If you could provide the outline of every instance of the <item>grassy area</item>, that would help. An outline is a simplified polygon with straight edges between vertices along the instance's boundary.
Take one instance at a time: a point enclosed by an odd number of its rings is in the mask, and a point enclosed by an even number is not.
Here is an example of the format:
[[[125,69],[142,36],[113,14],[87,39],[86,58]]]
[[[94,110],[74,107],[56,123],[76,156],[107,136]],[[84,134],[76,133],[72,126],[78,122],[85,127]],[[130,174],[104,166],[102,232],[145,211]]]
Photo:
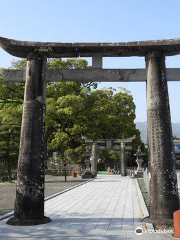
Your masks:
[[[72,178],[72,176],[68,176],[67,178],[67,182],[64,181],[64,176],[47,176],[46,174],[45,191],[45,197],[48,197],[54,194],[62,192],[62,191],[77,185],[86,181],[88,180],[86,179],[81,179],[81,177]],[[13,211],[16,194],[16,181],[13,181],[13,183],[6,182],[0,183],[0,216],[9,212]]]
[[[107,171],[98,171],[98,174],[108,174]]]
[[[136,180],[138,180],[139,186],[141,191],[146,205],[149,212],[149,197],[145,184],[143,179],[139,178]]]
[[[9,185],[16,184],[16,180],[14,180],[10,183],[11,182],[0,182],[0,186],[4,186]]]

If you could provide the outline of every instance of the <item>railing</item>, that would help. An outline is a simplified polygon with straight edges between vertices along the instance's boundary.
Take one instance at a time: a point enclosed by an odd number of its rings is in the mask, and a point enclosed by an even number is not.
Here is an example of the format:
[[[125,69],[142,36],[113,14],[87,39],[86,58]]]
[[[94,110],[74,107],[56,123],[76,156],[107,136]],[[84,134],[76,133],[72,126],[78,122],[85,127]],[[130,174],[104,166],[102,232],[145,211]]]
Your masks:
[[[67,176],[71,176],[72,174],[72,169],[58,169],[60,170],[54,169],[46,169],[45,173],[46,175],[59,176],[64,176],[65,175],[65,171]]]
[[[177,175],[178,189],[180,193],[180,170],[176,170]]]
[[[143,176],[144,182],[146,186],[148,194],[149,194],[149,171],[147,167],[143,172]],[[180,192],[180,170],[176,170],[177,175],[177,179],[179,194]]]
[[[143,176],[144,182],[148,193],[149,195],[149,171],[147,167],[143,172]]]
[[[136,168],[132,167],[130,167],[126,169],[127,176],[135,177],[135,172]]]

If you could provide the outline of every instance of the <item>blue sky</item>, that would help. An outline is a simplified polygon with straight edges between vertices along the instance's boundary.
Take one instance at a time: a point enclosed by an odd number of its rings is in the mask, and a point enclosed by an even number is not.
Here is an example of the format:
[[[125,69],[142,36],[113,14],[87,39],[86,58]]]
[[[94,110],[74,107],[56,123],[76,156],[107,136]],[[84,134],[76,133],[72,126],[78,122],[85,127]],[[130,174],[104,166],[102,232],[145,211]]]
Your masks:
[[[0,0],[1,11],[0,18],[0,36],[21,40],[38,41],[78,42],[118,42],[142,40],[150,40],[174,38],[180,38],[180,0],[175,0],[168,1],[166,0],[153,0],[149,1],[139,0],[128,0],[124,1],[120,0],[93,0],[89,1],[81,0],[33,0],[29,1],[15,0]],[[146,94],[145,83],[101,83],[98,87],[126,87],[133,95],[136,106],[136,121],[146,121]],[[103,68],[145,68],[145,63],[144,58],[104,58],[103,63]],[[171,109],[172,122],[180,122],[180,82],[169,83],[169,90]],[[9,67],[11,62],[15,58],[9,55],[0,48],[0,67]],[[180,67],[180,56],[166,58],[166,67]],[[90,65],[92,60],[88,59]]]

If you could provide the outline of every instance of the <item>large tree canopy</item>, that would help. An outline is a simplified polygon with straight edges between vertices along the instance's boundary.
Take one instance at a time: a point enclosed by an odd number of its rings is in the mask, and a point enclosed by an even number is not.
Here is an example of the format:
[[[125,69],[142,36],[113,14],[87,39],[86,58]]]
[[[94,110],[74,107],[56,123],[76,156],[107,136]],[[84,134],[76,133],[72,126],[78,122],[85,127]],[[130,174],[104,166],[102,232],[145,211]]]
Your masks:
[[[135,115],[135,106],[132,95],[125,89],[120,88],[118,91],[115,89],[110,88],[102,89],[97,89],[97,83],[58,82],[60,83],[47,83],[47,106],[46,131],[48,151],[50,157],[53,151],[57,151],[61,154],[64,154],[69,156],[73,162],[80,162],[83,160],[82,155],[84,148],[84,141],[82,140],[82,136],[86,136],[93,139],[102,138],[114,138],[131,137],[133,134],[137,136],[133,144],[135,150],[141,142],[140,137],[139,130],[137,130],[134,123]],[[11,146],[19,146],[19,141],[20,129],[14,130],[14,124],[21,125],[22,108],[24,89],[24,83],[3,83],[2,74],[0,76],[0,132],[3,133],[5,127],[12,130],[15,138],[10,141]],[[78,59],[70,59],[66,60],[58,59],[50,59],[47,63],[47,68],[52,69],[66,68],[73,69],[84,69],[88,68],[88,64],[86,60]],[[17,69],[25,69],[25,60],[21,60],[19,61],[13,61],[10,68]],[[0,144],[0,158],[5,157],[4,150],[5,144]],[[108,156],[110,158],[116,155],[111,151]],[[7,139],[2,141],[7,141]]]

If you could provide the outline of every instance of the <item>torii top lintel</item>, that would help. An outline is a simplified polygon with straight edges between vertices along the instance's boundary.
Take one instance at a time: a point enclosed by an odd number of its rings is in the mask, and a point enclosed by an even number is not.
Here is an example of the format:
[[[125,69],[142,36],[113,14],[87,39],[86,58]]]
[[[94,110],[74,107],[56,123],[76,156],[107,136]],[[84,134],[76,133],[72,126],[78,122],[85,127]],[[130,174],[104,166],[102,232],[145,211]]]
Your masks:
[[[68,57],[91,57],[97,54],[101,55],[103,57],[111,57],[132,56],[145,56],[148,52],[153,51],[163,51],[166,56],[170,56],[180,54],[180,39],[158,40],[147,41],[127,42],[114,42],[84,43],[72,43],[50,42],[41,42],[19,41],[0,37],[0,46],[7,52],[12,55],[17,57],[26,58],[31,53],[35,51],[45,53],[47,57],[51,58]]]

